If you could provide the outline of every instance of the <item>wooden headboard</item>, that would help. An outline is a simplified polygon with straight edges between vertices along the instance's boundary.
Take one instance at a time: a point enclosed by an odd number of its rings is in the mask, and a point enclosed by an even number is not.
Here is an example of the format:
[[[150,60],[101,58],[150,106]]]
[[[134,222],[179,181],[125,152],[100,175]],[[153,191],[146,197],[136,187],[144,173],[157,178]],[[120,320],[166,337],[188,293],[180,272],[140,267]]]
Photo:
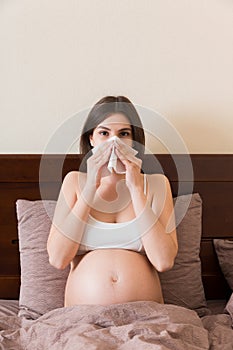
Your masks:
[[[41,188],[43,192],[43,199],[57,199],[62,180],[53,180],[60,177],[54,175],[62,164],[62,177],[71,170],[79,169],[83,157],[79,155],[51,155],[46,157],[39,155],[0,155],[0,298],[11,299],[17,299],[19,294],[20,278],[20,271],[15,203],[18,198],[33,200],[41,199]],[[202,274],[205,291],[207,299],[224,299],[229,296],[230,290],[221,272],[216,255],[213,248],[213,238],[233,238],[233,155],[217,155],[190,155],[194,176],[194,183],[193,192],[197,192],[201,195],[203,202],[203,217],[201,249]],[[189,193],[191,179],[184,169],[188,155],[157,155],[156,157],[164,172],[171,182],[173,195]],[[143,171],[150,173],[155,171],[151,165],[155,156],[146,154],[143,164]],[[179,164],[180,169],[184,165],[182,180],[182,193],[178,192],[178,176],[175,164]],[[48,169],[46,176],[39,180],[39,171],[41,163],[43,157],[43,163]]]

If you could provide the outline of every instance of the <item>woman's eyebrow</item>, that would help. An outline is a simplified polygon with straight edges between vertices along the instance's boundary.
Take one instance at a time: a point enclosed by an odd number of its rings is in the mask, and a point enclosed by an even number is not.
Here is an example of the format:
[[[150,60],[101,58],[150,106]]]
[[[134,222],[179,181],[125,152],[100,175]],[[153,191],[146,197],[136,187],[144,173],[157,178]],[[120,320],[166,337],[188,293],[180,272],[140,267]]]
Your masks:
[[[107,127],[99,125],[97,128],[98,129],[104,129],[110,131],[111,129]],[[126,131],[124,130],[131,131],[131,128],[124,127],[126,128],[119,129],[119,131],[124,131],[122,130]]]

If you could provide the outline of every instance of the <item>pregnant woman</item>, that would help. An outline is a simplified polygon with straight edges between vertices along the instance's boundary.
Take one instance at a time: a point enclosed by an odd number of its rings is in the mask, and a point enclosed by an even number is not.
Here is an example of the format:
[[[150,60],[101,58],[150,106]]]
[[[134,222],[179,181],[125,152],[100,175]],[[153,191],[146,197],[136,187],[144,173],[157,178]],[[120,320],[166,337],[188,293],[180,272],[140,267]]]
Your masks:
[[[47,245],[50,263],[57,268],[62,269],[71,263],[71,268],[67,281],[65,293],[65,307],[80,304],[109,304],[143,300],[152,300],[163,304],[163,298],[158,273],[170,269],[173,265],[178,250],[173,207],[173,203],[169,181],[163,174],[155,174],[147,175],[143,173],[141,168],[145,142],[144,130],[136,109],[129,99],[123,96],[107,96],[96,103],[90,111],[83,128],[80,141],[80,150],[85,156],[86,172],[76,171],[69,172],[64,179],[58,199]]]

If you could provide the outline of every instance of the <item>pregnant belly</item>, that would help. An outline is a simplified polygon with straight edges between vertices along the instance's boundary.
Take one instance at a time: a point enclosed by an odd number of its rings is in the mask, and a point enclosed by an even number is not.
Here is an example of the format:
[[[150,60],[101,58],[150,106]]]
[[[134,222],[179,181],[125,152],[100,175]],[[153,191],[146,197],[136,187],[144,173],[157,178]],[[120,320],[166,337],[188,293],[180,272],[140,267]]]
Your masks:
[[[118,249],[100,249],[88,253],[80,260],[79,256],[72,264],[71,270],[67,282],[65,294],[65,306],[70,306],[80,304],[100,304],[104,305],[118,303],[141,300],[153,300],[159,302],[163,302],[160,282],[157,273],[148,261],[147,257],[136,252]]]

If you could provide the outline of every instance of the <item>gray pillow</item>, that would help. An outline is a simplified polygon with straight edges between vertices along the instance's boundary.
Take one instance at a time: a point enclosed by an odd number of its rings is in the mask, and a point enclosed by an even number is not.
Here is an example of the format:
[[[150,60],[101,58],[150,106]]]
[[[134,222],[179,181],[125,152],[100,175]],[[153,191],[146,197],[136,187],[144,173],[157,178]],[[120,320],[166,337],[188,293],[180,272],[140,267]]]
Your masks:
[[[205,315],[209,313],[205,297],[201,274],[200,247],[202,228],[202,201],[199,193],[194,193],[196,194],[179,196],[179,201],[175,212],[176,218],[181,217],[184,207],[188,207],[185,215],[177,227],[178,253],[173,268],[170,270],[159,274],[165,303],[178,305],[184,307],[194,310],[201,316]]]
[[[221,239],[214,239],[214,245],[216,253],[218,258],[219,264],[226,280],[228,283],[232,291],[233,291],[233,240]]]
[[[69,272],[69,268],[62,270],[57,270],[49,264],[47,249],[47,240],[56,203],[56,201],[39,201],[17,200],[16,205],[17,211],[19,242],[20,258],[21,274],[21,281],[19,303],[19,316],[23,316],[27,318],[36,318],[49,311],[64,306],[64,293],[66,281]]]
[[[61,271],[52,267],[49,263],[46,245],[48,236],[55,207],[56,201],[45,200],[31,201],[18,199],[17,204],[17,211],[19,238],[21,273],[21,282],[19,304],[19,316],[23,316],[29,318],[36,318],[45,313],[53,309],[63,306],[64,300],[64,292],[67,278],[69,272],[69,268]],[[189,207],[182,221],[177,228],[179,250],[173,269],[160,274],[161,281],[165,302],[186,307],[195,310],[201,315],[207,314],[206,302],[201,277],[201,265],[199,256],[201,233],[201,224],[202,202],[199,194],[192,194]],[[180,212],[190,199],[190,195],[179,197],[180,206],[179,204],[176,214],[180,217]]]
[[[233,240],[223,239],[215,239],[213,240],[215,249],[222,272],[232,291],[233,292]],[[232,294],[231,297],[227,303],[225,310],[227,312],[230,314],[232,321],[232,328],[233,326],[233,293]]]

